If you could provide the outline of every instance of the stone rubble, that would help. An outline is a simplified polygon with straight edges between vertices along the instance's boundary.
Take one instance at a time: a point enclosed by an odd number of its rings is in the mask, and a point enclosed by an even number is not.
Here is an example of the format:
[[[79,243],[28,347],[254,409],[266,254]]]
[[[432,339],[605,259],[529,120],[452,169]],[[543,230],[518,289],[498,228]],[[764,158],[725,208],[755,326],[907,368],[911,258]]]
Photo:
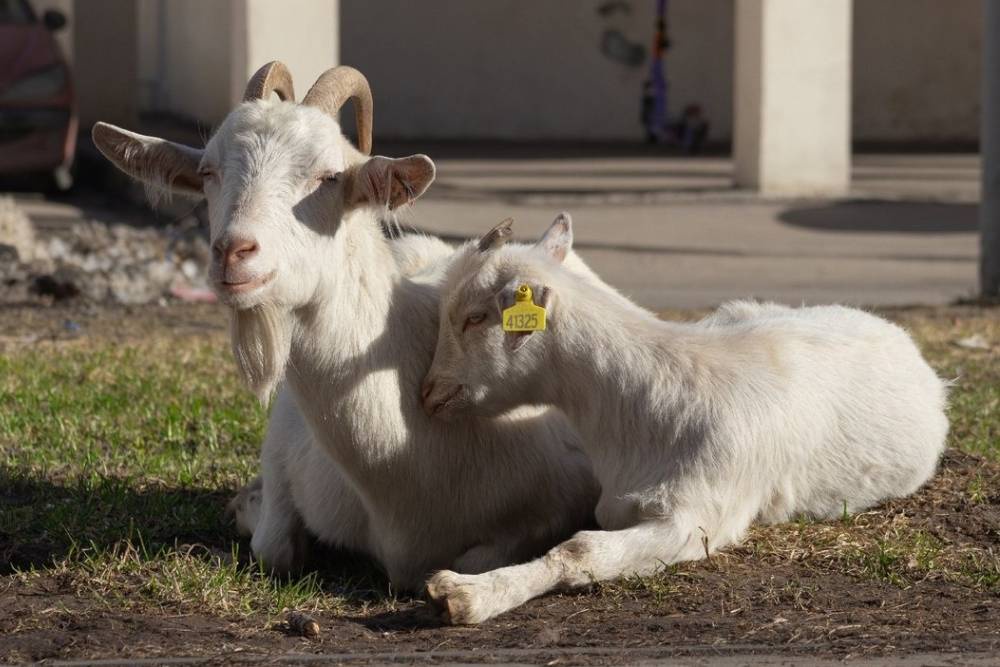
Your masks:
[[[124,304],[143,304],[166,299],[175,287],[200,289],[206,286],[205,268],[210,258],[209,245],[196,217],[190,216],[168,227],[144,228],[90,221],[75,224],[64,233],[43,240],[38,238],[31,222],[10,197],[0,197],[0,302],[21,302],[42,299],[84,299],[95,302],[114,302]]]

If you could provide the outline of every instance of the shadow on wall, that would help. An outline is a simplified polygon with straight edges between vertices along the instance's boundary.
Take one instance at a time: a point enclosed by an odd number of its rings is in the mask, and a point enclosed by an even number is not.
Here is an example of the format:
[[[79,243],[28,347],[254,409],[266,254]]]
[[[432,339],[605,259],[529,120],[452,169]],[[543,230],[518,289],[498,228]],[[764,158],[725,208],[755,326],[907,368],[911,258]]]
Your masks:
[[[927,234],[950,233],[975,233],[978,229],[978,205],[969,203],[901,202],[895,201],[869,201],[857,200],[825,205],[789,209],[778,215],[779,220],[788,225],[817,231]]]

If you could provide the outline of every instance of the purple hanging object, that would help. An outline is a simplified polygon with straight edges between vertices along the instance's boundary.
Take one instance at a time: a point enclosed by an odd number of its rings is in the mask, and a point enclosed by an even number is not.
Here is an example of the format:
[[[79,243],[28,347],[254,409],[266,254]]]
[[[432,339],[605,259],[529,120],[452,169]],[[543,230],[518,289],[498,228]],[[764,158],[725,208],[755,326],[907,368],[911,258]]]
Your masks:
[[[662,139],[666,133],[667,127],[667,91],[668,87],[663,60],[667,46],[666,25],[667,0],[657,0],[657,10],[656,29],[653,43],[648,93],[652,98],[648,116],[645,118],[648,136]]]

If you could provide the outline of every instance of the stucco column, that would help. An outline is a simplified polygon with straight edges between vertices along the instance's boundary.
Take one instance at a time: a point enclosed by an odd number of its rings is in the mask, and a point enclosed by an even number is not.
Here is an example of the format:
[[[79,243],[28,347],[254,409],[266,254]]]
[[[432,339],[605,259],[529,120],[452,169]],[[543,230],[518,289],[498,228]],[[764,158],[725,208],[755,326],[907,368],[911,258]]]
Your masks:
[[[848,190],[850,167],[850,106],[851,0],[737,0],[735,7],[734,153],[736,185],[756,189],[766,194],[799,195],[836,195]]]
[[[232,37],[230,67],[230,101],[233,105],[241,100],[247,81],[260,66],[272,60],[280,60],[288,66],[292,74],[297,98],[301,98],[321,72],[339,63],[339,0],[284,0],[277,2],[270,0],[231,0],[230,28]]]
[[[1000,3],[995,0],[983,0],[984,30],[983,52],[981,129],[982,187],[979,215],[981,239],[980,289],[984,297],[1000,297]]]

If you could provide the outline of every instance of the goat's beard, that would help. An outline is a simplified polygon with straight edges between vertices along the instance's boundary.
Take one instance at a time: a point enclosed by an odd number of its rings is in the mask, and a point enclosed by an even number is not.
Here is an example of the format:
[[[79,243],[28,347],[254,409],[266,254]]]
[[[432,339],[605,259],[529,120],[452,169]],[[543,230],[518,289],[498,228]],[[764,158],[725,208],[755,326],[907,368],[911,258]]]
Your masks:
[[[236,363],[245,382],[261,403],[266,406],[278,384],[282,380],[290,354],[291,340],[291,323],[287,315],[274,306],[262,305],[248,309],[233,309],[231,317],[231,343]]]

